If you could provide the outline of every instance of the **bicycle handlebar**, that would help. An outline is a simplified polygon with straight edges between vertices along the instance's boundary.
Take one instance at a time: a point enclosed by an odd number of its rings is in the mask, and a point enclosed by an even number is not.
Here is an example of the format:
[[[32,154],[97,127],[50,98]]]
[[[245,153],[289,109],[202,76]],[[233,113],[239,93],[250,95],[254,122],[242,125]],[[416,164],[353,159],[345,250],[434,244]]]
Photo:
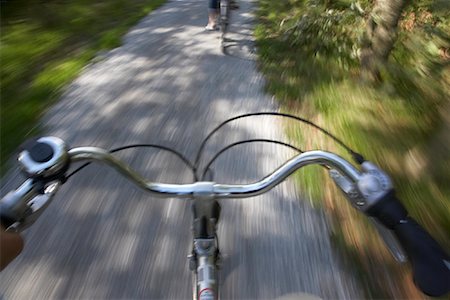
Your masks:
[[[68,168],[71,163],[82,161],[99,161],[107,164],[116,170],[125,177],[137,185],[155,196],[162,197],[193,198],[246,198],[263,194],[280,183],[287,177],[301,167],[312,164],[321,164],[335,169],[341,174],[353,182],[359,182],[361,174],[352,164],[335,154],[323,151],[311,151],[300,154],[288,161],[268,176],[257,182],[243,185],[235,184],[220,184],[212,182],[197,182],[189,184],[178,184],[156,183],[147,180],[126,164],[115,157],[109,152],[103,149],[95,147],[80,147],[67,150],[65,143],[57,137],[44,137],[27,142],[18,158],[23,170],[29,178],[21,187],[5,196],[0,202],[0,220],[5,228],[17,231],[22,231],[32,224],[51,201],[56,191],[56,188],[49,189],[47,185],[58,186],[65,181]]]
[[[360,176],[360,172],[347,161],[339,156],[335,154],[323,151],[311,151],[300,154],[296,156],[284,164],[271,174],[259,181],[251,184],[239,185],[222,184],[201,182],[190,184],[174,184],[156,183],[148,181],[128,166],[103,149],[94,147],[80,147],[69,150],[69,158],[73,161],[96,160],[108,164],[134,183],[156,196],[163,197],[172,197],[174,196],[184,198],[199,194],[205,194],[207,193],[216,198],[244,198],[256,196],[264,193],[276,186],[292,173],[304,166],[312,164],[322,164],[336,169],[355,182],[359,180]]]
[[[226,198],[247,198],[262,194],[273,188],[301,167],[313,164],[323,165],[331,169],[330,174],[340,188],[355,207],[366,214],[376,218],[396,235],[412,262],[414,277],[417,286],[426,294],[433,296],[440,296],[448,293],[450,286],[450,262],[448,256],[434,239],[413,220],[407,216],[406,210],[395,197],[390,179],[385,173],[369,162],[362,163],[360,171],[343,158],[333,153],[317,150],[302,153],[289,160],[275,171],[258,182],[243,185],[235,184],[220,184],[212,182],[197,182],[190,184],[177,184],[155,183],[147,180],[134,170],[104,149],[93,147],[81,147],[68,150],[62,140],[52,137],[46,137],[33,141],[18,157],[24,171],[29,177],[22,186],[6,195],[0,202],[0,220],[5,228],[21,231],[32,224],[49,204],[61,183],[65,182],[65,174],[71,162],[94,160],[106,163],[140,187],[159,197],[195,198],[199,199]]]

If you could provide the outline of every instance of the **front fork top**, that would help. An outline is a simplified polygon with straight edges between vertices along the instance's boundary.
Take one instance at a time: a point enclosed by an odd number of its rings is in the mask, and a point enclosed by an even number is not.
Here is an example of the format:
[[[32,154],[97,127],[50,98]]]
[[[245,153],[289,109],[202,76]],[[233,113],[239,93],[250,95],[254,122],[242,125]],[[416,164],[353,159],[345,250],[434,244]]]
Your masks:
[[[193,251],[189,258],[189,264],[192,271],[196,270],[196,294],[198,300],[213,300],[217,299],[217,276],[216,271],[218,266],[219,252],[216,231],[216,226],[219,220],[221,208],[219,203],[213,199],[208,201],[196,199],[192,205],[193,217],[193,228],[192,226],[194,240],[193,245]]]

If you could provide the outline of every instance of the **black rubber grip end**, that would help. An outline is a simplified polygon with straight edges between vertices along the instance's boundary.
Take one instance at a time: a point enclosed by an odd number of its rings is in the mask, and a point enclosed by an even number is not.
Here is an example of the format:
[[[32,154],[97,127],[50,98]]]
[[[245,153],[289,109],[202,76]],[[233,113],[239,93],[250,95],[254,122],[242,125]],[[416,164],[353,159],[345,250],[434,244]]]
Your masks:
[[[412,265],[413,271],[413,278],[416,285],[422,292],[429,296],[436,297],[440,297],[445,295],[450,292],[450,258],[433,238],[417,223],[412,219],[408,217],[404,222],[395,227],[394,232],[398,238],[407,253]]]

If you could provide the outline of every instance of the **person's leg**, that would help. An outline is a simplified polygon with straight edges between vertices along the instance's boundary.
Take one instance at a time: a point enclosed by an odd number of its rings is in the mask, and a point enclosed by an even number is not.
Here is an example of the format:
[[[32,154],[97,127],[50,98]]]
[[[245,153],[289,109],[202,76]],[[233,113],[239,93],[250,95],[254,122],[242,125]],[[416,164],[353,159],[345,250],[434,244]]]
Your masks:
[[[219,0],[208,0],[209,3],[208,8],[208,23],[206,27],[207,30],[212,30],[216,29],[217,25],[217,21],[219,6]]]

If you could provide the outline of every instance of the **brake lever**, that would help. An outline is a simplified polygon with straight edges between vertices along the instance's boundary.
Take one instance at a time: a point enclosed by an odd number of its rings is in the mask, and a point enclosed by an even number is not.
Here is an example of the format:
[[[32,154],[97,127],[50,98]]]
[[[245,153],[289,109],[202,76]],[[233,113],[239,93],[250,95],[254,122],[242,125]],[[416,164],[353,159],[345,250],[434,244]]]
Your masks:
[[[9,232],[21,232],[31,226],[48,206],[51,202],[54,196],[61,184],[61,182],[57,181],[47,184],[43,190],[43,192],[38,189],[34,181],[30,179],[28,179],[16,190],[8,194],[0,201],[0,205],[2,218],[12,222],[5,230]]]
[[[379,222],[376,218],[370,217],[368,218],[374,225],[387,247],[389,251],[396,261],[400,263],[405,263],[409,260],[404,250],[399,241],[392,231]]]
[[[372,204],[373,198],[370,198],[370,194],[363,195],[358,184],[352,181],[347,177],[334,169],[330,169],[329,172],[330,176],[349,201],[353,207],[363,212]],[[389,251],[396,261],[403,263],[407,262],[407,257],[397,238],[392,231],[377,221],[376,218],[368,217],[383,240]],[[363,173],[359,182],[359,185],[370,185],[372,180],[371,176],[385,177],[379,174],[376,174],[372,164],[363,163],[363,170],[367,173]],[[390,188],[391,186],[390,180],[382,179],[384,188]]]
[[[26,229],[36,222],[36,220],[40,217],[43,212],[50,204],[54,196],[58,190],[62,183],[58,181],[50,183],[45,189],[44,193],[36,196],[28,202],[28,208],[27,213],[21,222],[17,222],[11,226],[9,231],[13,230],[16,232],[20,232]]]

